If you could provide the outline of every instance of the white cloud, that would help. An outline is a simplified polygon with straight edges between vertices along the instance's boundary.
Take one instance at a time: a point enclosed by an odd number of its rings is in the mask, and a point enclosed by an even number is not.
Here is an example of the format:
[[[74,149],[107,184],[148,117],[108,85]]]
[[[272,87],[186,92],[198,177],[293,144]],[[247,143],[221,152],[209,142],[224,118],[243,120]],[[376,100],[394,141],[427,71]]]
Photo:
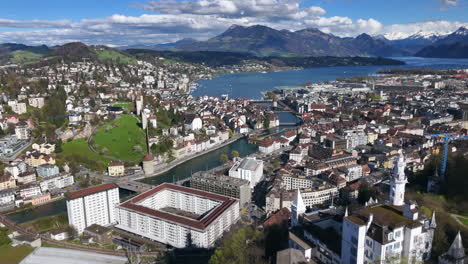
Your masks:
[[[297,30],[309,27],[317,28],[327,33],[332,33],[339,36],[355,36],[362,33],[367,33],[372,35],[383,34],[392,39],[405,37],[421,31],[433,31],[445,33],[452,32],[465,23],[442,21],[431,21],[408,24],[398,24],[385,26],[376,19],[370,18],[352,19],[348,17],[336,16],[326,16],[326,12],[323,8],[315,6],[309,7],[300,6],[303,0],[198,0],[194,1],[156,0],[139,7],[156,13],[137,16],[129,16],[118,14],[103,18],[83,19],[77,22],[73,22],[66,20],[39,20],[23,21],[0,19],[0,27],[9,28],[21,28],[30,30],[9,30],[0,33],[0,42],[19,42],[29,44],[61,44],[72,41],[80,41],[90,44],[108,44],[119,45],[142,44],[153,44],[170,42],[189,37],[201,40],[207,39],[221,33],[233,24],[248,26],[260,24],[279,29]],[[454,5],[459,2],[455,0],[446,0],[447,4]]]
[[[308,17],[316,17],[324,15],[326,13],[324,9],[318,6],[306,7],[300,7],[302,0],[206,0],[192,1],[159,0],[155,1],[151,1],[147,4],[134,6],[147,10],[161,13],[162,14],[181,14],[204,15],[215,15],[221,17],[262,17],[268,20],[283,20],[300,19]]]

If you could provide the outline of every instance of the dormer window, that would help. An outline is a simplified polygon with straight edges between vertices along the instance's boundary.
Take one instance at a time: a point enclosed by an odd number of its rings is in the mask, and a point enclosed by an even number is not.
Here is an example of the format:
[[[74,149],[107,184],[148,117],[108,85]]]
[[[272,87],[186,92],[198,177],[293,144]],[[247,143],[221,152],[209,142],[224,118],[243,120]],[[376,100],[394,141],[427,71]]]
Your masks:
[[[388,235],[388,240],[393,240],[393,232],[390,232]]]

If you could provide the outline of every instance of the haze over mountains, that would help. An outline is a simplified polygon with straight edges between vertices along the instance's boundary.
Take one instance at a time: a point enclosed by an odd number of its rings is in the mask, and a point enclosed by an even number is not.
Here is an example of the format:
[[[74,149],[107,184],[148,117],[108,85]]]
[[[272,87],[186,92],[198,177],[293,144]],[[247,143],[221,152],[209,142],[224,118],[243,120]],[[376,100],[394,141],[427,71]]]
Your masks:
[[[466,57],[466,45],[468,38],[466,34],[467,29],[462,27],[452,34],[442,35],[434,33],[420,32],[403,39],[390,40],[383,36],[371,36],[367,34],[362,34],[354,38],[348,37],[344,38],[325,33],[317,29],[311,28],[296,31],[278,30],[260,25],[247,27],[234,25],[221,34],[205,41],[198,41],[191,39],[184,39],[174,43],[150,46],[131,46],[131,48],[143,48],[159,50],[211,51],[224,51],[252,53],[257,56],[386,56],[410,56],[414,55],[428,57]],[[442,45],[453,45],[457,48],[455,52],[444,52]]]

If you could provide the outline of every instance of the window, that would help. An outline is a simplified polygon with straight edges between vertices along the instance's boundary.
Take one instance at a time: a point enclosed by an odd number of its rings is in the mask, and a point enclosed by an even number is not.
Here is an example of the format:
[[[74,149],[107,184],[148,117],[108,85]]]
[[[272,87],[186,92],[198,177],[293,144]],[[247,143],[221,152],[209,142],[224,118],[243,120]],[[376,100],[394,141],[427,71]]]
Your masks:
[[[394,248],[395,250],[399,248],[400,246],[400,242],[396,242],[394,245]]]
[[[351,237],[351,242],[355,245],[357,245],[358,241],[356,237],[354,236]]]
[[[351,250],[351,255],[355,257],[357,256],[357,248],[356,247],[352,247]]]
[[[395,231],[395,238],[399,238],[401,234],[401,231],[397,231],[396,233]]]

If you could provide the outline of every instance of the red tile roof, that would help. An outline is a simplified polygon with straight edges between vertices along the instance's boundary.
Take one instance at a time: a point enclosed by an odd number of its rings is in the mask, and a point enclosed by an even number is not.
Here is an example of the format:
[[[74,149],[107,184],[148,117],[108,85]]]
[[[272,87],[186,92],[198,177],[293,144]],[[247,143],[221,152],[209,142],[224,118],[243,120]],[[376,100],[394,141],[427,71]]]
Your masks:
[[[168,183],[164,183],[154,188],[135,197],[121,204],[121,207],[125,208],[149,215],[153,217],[160,218],[169,221],[201,230],[203,230],[208,226],[237,201],[236,199],[216,194],[185,187]],[[137,204],[137,203],[165,189],[170,189],[203,197],[221,202],[221,205],[217,206],[214,210],[200,220],[195,220],[146,207]]]
[[[91,187],[74,192],[68,194],[67,197],[69,200],[78,198],[97,193],[109,190],[114,188],[118,188],[118,186],[116,184],[112,183],[106,183],[108,184],[104,184],[96,186]]]

